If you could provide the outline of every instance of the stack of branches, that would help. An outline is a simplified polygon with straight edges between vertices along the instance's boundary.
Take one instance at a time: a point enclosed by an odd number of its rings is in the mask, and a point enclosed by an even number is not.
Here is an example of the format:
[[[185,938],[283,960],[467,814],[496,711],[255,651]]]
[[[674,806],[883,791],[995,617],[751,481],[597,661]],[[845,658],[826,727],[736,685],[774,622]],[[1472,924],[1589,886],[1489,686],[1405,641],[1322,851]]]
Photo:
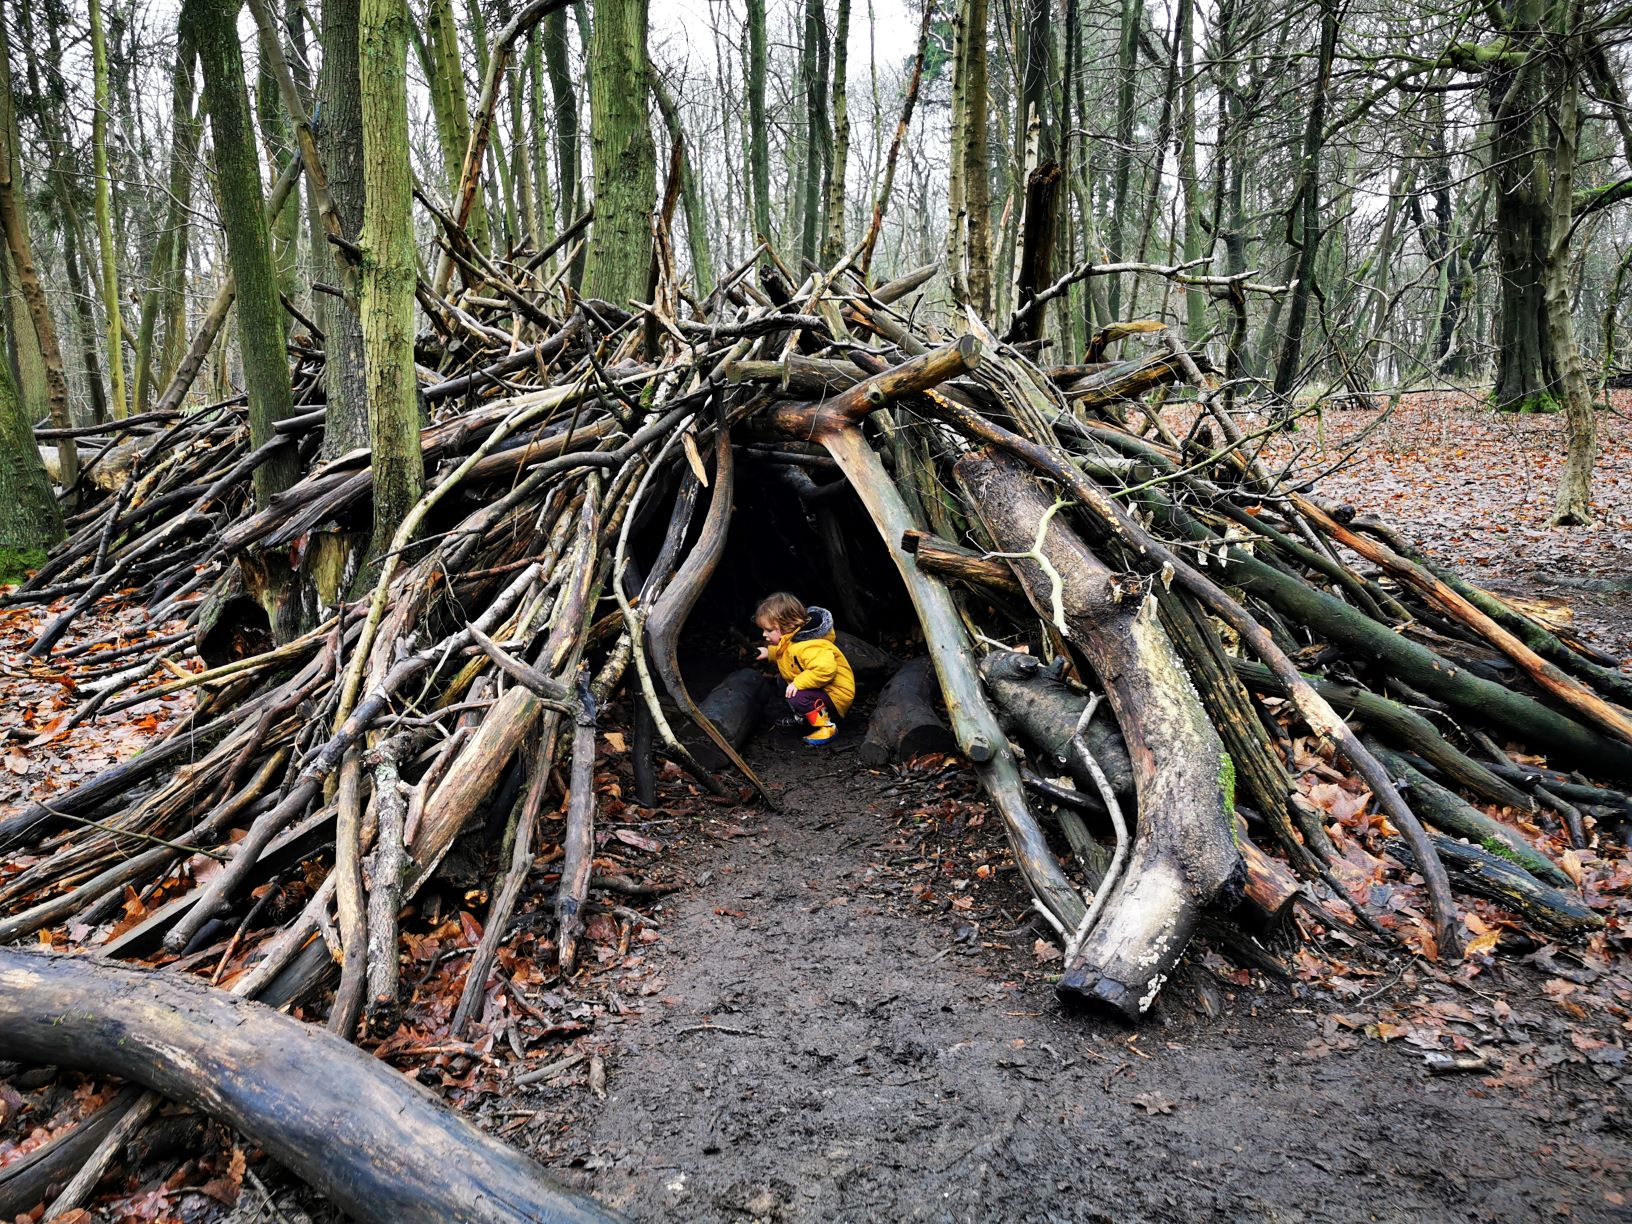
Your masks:
[[[692,698],[678,664],[678,636],[725,553],[737,463],[746,459],[796,468],[810,498],[852,491],[875,525],[912,601],[952,739],[980,777],[1037,906],[1067,945],[1061,996],[1135,1019],[1148,1008],[1202,922],[1273,915],[1310,890],[1385,941],[1392,938],[1334,874],[1339,852],[1293,783],[1287,730],[1254,694],[1271,695],[1366,788],[1386,821],[1380,844],[1422,878],[1439,956],[1458,956],[1461,924],[1452,888],[1496,901],[1552,936],[1601,926],[1545,851],[1474,799],[1531,822],[1551,811],[1578,845],[1593,821],[1632,810],[1618,786],[1632,781],[1632,683],[1587,649],[1431,564],[1384,526],[1286,486],[1264,468],[1192,353],[1165,330],[1153,358],[1045,370],[969,316],[950,340],[895,309],[931,272],[875,287],[845,268],[794,275],[764,248],[700,302],[672,293],[651,304],[582,301],[484,262],[457,301],[421,293],[432,326],[422,344],[426,489],[358,598],[315,603],[299,636],[175,682],[199,693],[186,721],[139,757],[0,821],[0,854],[30,864],[0,881],[0,944],[75,927],[101,957],[167,964],[147,985],[207,973],[240,997],[303,1005],[346,1040],[398,1023],[398,916],[462,834],[495,812],[507,822],[506,847],[450,1036],[469,1030],[543,837],[545,804],[562,799],[554,949],[564,972],[573,969],[593,874],[596,720],[620,692],[628,693],[637,791],[651,801],[654,756],[669,756],[703,788],[728,794],[695,737],[771,802],[739,751],[749,725]],[[239,416],[222,407],[177,419],[146,444],[127,487],[92,512],[20,598],[74,597],[34,648],[47,654],[72,615],[119,582],[171,612],[204,583],[298,563],[314,533],[357,530],[371,512],[368,452],[334,458],[252,513],[248,477],[270,446],[316,447],[319,413],[292,418],[279,438],[252,449]],[[141,1075],[93,1022],[43,1025],[40,1016],[107,1015],[67,962],[0,949],[0,1025],[35,1034],[32,1054]],[[1198,427],[1183,438],[1126,397],[1177,380],[1197,388]],[[281,926],[263,920],[262,885],[316,864],[323,883]],[[307,1172],[340,1160],[324,1133],[275,1148]],[[1516,767],[1487,732],[1545,752],[1561,772]],[[232,1116],[259,1138],[288,1122],[255,1115],[253,1101]],[[131,889],[147,907],[136,925],[110,925]],[[219,590],[190,610],[193,635],[223,606]]]

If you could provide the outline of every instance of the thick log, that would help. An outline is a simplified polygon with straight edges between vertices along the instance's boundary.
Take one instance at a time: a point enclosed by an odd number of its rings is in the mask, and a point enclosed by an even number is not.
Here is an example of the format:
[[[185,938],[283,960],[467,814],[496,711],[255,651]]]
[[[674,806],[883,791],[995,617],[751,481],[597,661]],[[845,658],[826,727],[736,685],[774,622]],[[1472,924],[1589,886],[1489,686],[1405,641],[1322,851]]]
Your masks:
[[[1269,856],[1238,829],[1237,843],[1246,868],[1245,891],[1242,908],[1250,907],[1258,912],[1264,925],[1272,926],[1280,923],[1292,905],[1303,892],[1297,877],[1280,861]]]
[[[910,661],[901,667],[884,688],[873,711],[859,756],[863,765],[874,766],[934,753],[956,753],[957,743],[933,708],[936,691],[935,675],[930,658],[924,657]]]
[[[1572,882],[1566,873],[1527,842],[1516,830],[1481,812],[1453,792],[1421,773],[1401,754],[1377,743],[1368,743],[1374,752],[1402,782],[1409,786],[1414,808],[1424,820],[1447,833],[1466,838],[1488,851],[1512,861],[1539,879],[1557,887],[1569,888]]]
[[[72,1128],[29,1154],[0,1166],[0,1219],[10,1220],[26,1214],[46,1199],[56,1187],[65,1185],[142,1095],[142,1090],[127,1087]]]
[[[1008,730],[1039,752],[1053,770],[1066,772],[1078,788],[1059,797],[1103,818],[1104,808],[1094,797],[1096,785],[1071,741],[1088,695],[1058,678],[1034,656],[1013,652],[994,652],[981,662],[981,675]],[[1288,868],[1238,833],[1237,841],[1246,867],[1245,898],[1258,912],[1263,925],[1276,923],[1301,892],[1296,878]],[[1113,719],[1095,719],[1088,727],[1083,738],[1123,805],[1131,808],[1135,801],[1134,776],[1124,741]]]
[[[1308,683],[1337,708],[1350,712],[1348,716],[1384,733],[1413,752],[1429,760],[1444,775],[1488,800],[1525,811],[1534,811],[1534,800],[1499,772],[1465,755],[1445,740],[1431,722],[1415,710],[1357,686],[1309,676]],[[1266,666],[1242,659],[1232,659],[1232,667],[1245,684],[1262,692],[1281,693],[1282,687]]]
[[[1440,834],[1429,834],[1433,847],[1459,889],[1489,898],[1545,929],[1564,936],[1580,935],[1602,928],[1605,920],[1575,897],[1541,882],[1507,858]],[[1418,862],[1404,838],[1388,838],[1384,848],[1394,857],[1414,868]]]
[[[976,451],[959,460],[954,470],[960,485],[1001,550],[1014,553],[1038,552],[1011,560],[1038,614],[1053,619],[1057,580],[1066,636],[1100,677],[1128,748],[1138,800],[1138,830],[1130,860],[1057,987],[1061,999],[1109,1009],[1131,1020],[1147,1010],[1188,943],[1203,908],[1216,904],[1229,909],[1239,898],[1245,869],[1235,845],[1228,787],[1230,761],[1147,597],[1128,598],[1123,583],[1058,518],[1047,520],[1056,502],[1014,458]],[[1049,524],[1038,542],[1039,523]]]
[[[1022,596],[1023,590],[1012,571],[1003,561],[988,557],[928,532],[912,530],[905,533],[901,542],[902,548],[915,556],[919,567],[944,578],[955,579],[974,586],[987,587],[1007,595]]]
[[[704,697],[698,708],[734,749],[740,751],[765,720],[773,699],[780,695],[767,674],[753,668],[741,668],[729,674]],[[709,769],[722,769],[729,761],[710,740],[688,744],[698,762]]]
[[[836,645],[845,656],[857,678],[864,680],[882,680],[893,674],[900,667],[900,660],[895,656],[865,640],[843,630],[835,630]]]
[[[452,1220],[498,1224],[545,1221],[603,1221],[616,1218],[591,1201],[554,1186],[539,1165],[458,1117],[412,1080],[331,1034],[184,976],[140,970],[98,959],[0,948],[0,1026],[8,1056],[118,1076],[209,1114],[240,1131],[357,1220],[382,1224],[440,1224]]]
[[[980,662],[981,677],[998,710],[1005,729],[1041,752],[1052,772],[1068,771],[1082,788],[1092,793],[1094,783],[1089,776],[1076,777],[1077,754],[1071,750],[1075,729],[1089,698],[1087,693],[1051,673],[1036,656],[1008,651],[992,651]],[[1084,740],[1123,805],[1131,809],[1135,801],[1134,769],[1115,719],[1095,719],[1086,730]]]
[[[1437,576],[1378,541],[1349,530],[1310,499],[1294,497],[1296,506],[1331,538],[1373,562],[1423,596],[1431,606],[1475,630],[1485,640],[1497,646],[1525,671],[1539,687],[1627,744],[1632,745],[1632,712],[1608,701],[1539,655],[1529,646]]]

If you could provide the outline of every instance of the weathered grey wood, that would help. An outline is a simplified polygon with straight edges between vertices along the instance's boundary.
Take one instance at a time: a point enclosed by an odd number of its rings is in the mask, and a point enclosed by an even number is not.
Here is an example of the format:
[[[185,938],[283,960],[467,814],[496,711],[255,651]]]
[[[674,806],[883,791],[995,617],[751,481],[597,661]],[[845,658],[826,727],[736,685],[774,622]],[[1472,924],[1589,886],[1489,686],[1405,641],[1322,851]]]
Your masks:
[[[542,1221],[604,1221],[616,1218],[595,1203],[552,1185],[539,1165],[455,1115],[425,1089],[338,1037],[188,977],[144,970],[84,957],[0,948],[0,1028],[7,1057],[116,1075],[201,1110],[242,1132],[357,1220],[370,1224],[518,1224]]]
[[[768,718],[768,711],[774,711],[773,699],[780,696],[777,687],[765,672],[752,668],[741,668],[728,675],[705,696],[699,705],[700,710],[734,749],[740,750]],[[728,763],[727,758],[709,740],[688,744],[699,763],[710,769],[721,769]]]
[[[1053,579],[1059,580],[1064,633],[1099,676],[1126,743],[1138,798],[1138,829],[1129,861],[1056,989],[1064,1000],[1110,1009],[1131,1020],[1146,1011],[1183,953],[1203,909],[1216,903],[1227,909],[1238,901],[1245,870],[1233,839],[1233,816],[1225,790],[1229,761],[1174,648],[1143,593],[1131,594],[1058,516],[1049,521],[1040,543],[1037,531],[1056,501],[1017,460],[996,452],[974,452],[959,460],[954,471],[969,504],[975,507],[1000,550],[1019,554],[1038,546],[1041,556],[1010,559],[1038,614],[1055,617]]]

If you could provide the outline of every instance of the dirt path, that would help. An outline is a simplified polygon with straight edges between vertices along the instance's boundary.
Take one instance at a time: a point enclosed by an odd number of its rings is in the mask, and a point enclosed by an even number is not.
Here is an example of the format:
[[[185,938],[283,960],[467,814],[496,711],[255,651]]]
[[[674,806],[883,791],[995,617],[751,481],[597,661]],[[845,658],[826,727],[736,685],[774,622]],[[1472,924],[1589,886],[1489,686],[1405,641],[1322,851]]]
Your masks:
[[[1488,1088],[1476,1077],[1429,1078],[1418,1051],[1343,1036],[1326,1017],[1333,1003],[1239,990],[1210,1021],[1185,1008],[1137,1032],[1061,1013],[1043,982],[1023,980],[1035,931],[971,934],[966,911],[948,908],[940,919],[903,906],[892,777],[857,770],[849,753],[817,754],[775,741],[759,745],[751,761],[785,796],[781,813],[726,808],[674,845],[694,884],[660,909],[661,939],[648,949],[649,993],[628,1004],[608,1059],[607,1099],[561,1094],[543,1103],[556,1124],[540,1155],[633,1219],[764,1220],[1399,1220],[1632,1219],[1616,1199],[1629,1192],[1627,1097],[1589,1067],[1561,1062],[1534,1101],[1521,1090]]]

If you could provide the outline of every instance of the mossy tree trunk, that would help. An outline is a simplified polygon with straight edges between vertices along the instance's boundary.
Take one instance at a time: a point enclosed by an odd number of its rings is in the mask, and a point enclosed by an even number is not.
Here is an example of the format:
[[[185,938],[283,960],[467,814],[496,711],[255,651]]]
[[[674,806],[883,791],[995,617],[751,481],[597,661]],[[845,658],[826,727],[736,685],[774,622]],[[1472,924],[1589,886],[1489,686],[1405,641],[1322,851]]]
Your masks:
[[[182,13],[189,35],[198,49],[205,84],[221,214],[230,264],[235,278],[238,332],[252,443],[258,446],[272,439],[276,423],[292,413],[290,373],[284,343],[277,282],[264,211],[257,147],[236,23],[237,0],[191,0]],[[272,496],[299,478],[298,464],[292,450],[286,449],[256,469],[253,479],[257,505],[264,507]]]
[[[405,513],[417,502],[424,484],[419,444],[420,417],[413,359],[413,318],[416,266],[411,215],[412,178],[409,160],[406,58],[409,18],[405,0],[362,0],[359,10],[359,83],[361,104],[364,200],[360,299],[373,475],[373,538],[369,555],[376,557],[388,546]]]
[[[320,122],[315,133],[344,238],[355,243],[359,239],[364,205],[361,106],[358,74],[359,0],[325,0],[322,10],[323,59],[318,84]],[[328,459],[368,444],[368,422],[362,326],[355,304],[326,293],[314,295],[319,324],[325,332],[325,385],[327,400],[323,454]],[[335,250],[325,240],[313,260],[324,279],[332,283],[337,279]]]
[[[101,286],[106,328],[106,357],[109,379],[109,398],[113,416],[119,420],[128,414],[123,355],[123,330],[115,240],[113,231],[111,181],[107,152],[107,118],[109,106],[108,67],[100,0],[88,0],[93,63],[92,153],[95,184],[95,209],[101,260]]]
[[[64,537],[63,519],[32,434],[33,425],[13,381],[9,362],[0,351],[0,581],[15,581],[17,576],[4,572],[17,557],[7,558],[7,552],[27,554],[49,548]]]
[[[631,298],[645,299],[652,260],[651,216],[656,190],[655,152],[648,119],[647,0],[604,0],[596,5],[590,45],[591,75],[591,136],[594,161],[595,215],[584,279],[584,296],[604,299],[623,307]]]

